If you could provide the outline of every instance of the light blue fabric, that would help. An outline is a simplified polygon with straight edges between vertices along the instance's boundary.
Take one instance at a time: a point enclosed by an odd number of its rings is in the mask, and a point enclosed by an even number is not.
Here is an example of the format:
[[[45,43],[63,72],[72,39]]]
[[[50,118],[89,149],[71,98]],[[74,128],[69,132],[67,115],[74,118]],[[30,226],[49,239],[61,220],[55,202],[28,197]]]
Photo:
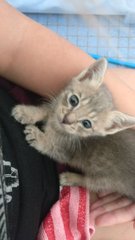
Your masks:
[[[27,13],[69,13],[94,14],[107,14],[126,15],[135,14],[135,0],[130,0],[132,1],[126,0],[76,0],[8,0],[9,3],[20,10]]]

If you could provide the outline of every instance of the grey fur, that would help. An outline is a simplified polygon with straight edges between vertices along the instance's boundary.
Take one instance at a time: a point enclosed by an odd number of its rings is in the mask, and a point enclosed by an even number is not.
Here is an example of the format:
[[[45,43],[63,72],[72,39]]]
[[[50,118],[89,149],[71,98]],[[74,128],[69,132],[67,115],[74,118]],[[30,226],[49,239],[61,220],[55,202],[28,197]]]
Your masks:
[[[135,126],[135,117],[133,117],[115,110],[111,94],[107,89],[102,82],[107,67],[107,63],[105,59],[101,59],[82,72],[76,77],[72,79],[68,86],[55,98],[49,104],[45,103],[38,107],[34,106],[16,105],[12,112],[12,116],[18,121],[23,124],[26,124],[25,131],[26,139],[29,144],[43,154],[46,154],[53,158],[60,163],[65,163],[80,170],[82,174],[71,173],[69,172],[61,174],[61,183],[64,185],[79,185],[95,191],[107,190],[116,192],[130,197],[135,200],[135,131],[129,128]],[[79,99],[79,103],[76,107],[72,107],[69,100],[71,95],[76,95]],[[92,123],[92,127],[88,129],[84,128],[81,122],[85,119],[89,119]],[[42,130],[35,126],[36,121],[47,121]]]

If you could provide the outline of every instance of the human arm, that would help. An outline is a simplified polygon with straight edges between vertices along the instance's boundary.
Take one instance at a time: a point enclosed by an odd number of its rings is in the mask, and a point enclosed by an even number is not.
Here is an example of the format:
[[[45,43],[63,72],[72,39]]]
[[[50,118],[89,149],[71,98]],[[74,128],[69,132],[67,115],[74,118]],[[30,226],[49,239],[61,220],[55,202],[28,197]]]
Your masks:
[[[51,92],[57,93],[70,79],[93,61],[89,56],[79,49],[71,44],[67,41],[50,30],[42,26],[19,12],[4,1],[1,1],[0,16],[0,37],[1,41],[0,48],[0,74],[5,77],[12,81],[44,96],[49,94]]]
[[[19,12],[4,1],[0,0],[0,37],[1,41],[0,48],[0,75],[1,75],[14,82],[43,96],[47,96],[53,93],[57,93],[69,82],[72,77],[80,72],[84,68],[91,64],[94,60],[89,56],[78,48],[74,46],[64,39],[46,28],[35,22]],[[115,69],[109,69],[106,74],[105,81],[106,84],[112,93],[117,106],[120,110],[130,114],[135,115],[135,110],[134,106],[135,98],[135,81],[132,81],[135,77],[135,70]],[[130,88],[128,79],[129,78],[133,83]]]

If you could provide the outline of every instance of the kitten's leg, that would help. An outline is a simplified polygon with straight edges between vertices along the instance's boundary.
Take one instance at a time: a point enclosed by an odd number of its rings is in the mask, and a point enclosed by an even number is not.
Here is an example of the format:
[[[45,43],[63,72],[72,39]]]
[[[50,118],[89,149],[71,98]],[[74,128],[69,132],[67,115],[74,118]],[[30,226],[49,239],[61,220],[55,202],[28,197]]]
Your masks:
[[[39,121],[41,121],[45,118],[46,118],[48,113],[48,109],[44,107],[44,108],[41,106],[22,105],[16,105],[13,109],[11,114],[16,120],[22,124],[34,124]]]
[[[69,172],[65,172],[65,173],[60,174],[60,181],[61,185],[70,186],[80,186],[88,189],[92,191],[98,192],[99,191],[108,191],[112,190],[113,192],[112,184],[108,183],[110,182],[105,180],[107,179],[101,178],[97,180],[80,174],[76,173]],[[116,187],[114,190],[116,191]]]
[[[59,162],[66,163],[67,161],[67,157],[65,153],[65,151],[63,151],[59,145],[59,142],[57,137],[56,137],[54,132],[51,128],[47,127],[45,132],[43,132],[38,128],[34,125],[27,125],[25,128],[24,132],[26,136],[26,139],[29,144],[37,150],[43,154],[45,154],[53,158]],[[57,141],[54,140],[56,140],[57,138]]]
[[[71,172],[65,172],[61,174],[60,175],[60,184],[64,186],[77,186],[86,187],[87,185],[87,183],[88,179],[84,176],[80,174]]]

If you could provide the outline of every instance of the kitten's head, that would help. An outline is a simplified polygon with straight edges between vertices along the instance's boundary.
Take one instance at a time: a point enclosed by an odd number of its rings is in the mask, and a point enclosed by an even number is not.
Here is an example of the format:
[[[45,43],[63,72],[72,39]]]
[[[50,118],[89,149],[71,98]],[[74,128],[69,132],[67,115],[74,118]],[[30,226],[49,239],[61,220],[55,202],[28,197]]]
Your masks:
[[[130,127],[135,126],[135,118],[127,115],[123,113],[113,110],[114,106],[113,105],[112,98],[109,92],[106,88],[102,83],[107,67],[107,62],[104,58],[97,61],[78,75],[79,76],[74,77],[68,86],[62,92],[58,97],[56,102],[54,115],[56,126],[62,130],[66,133],[73,134],[74,136],[85,137],[97,135],[102,136],[115,133],[122,130]]]

